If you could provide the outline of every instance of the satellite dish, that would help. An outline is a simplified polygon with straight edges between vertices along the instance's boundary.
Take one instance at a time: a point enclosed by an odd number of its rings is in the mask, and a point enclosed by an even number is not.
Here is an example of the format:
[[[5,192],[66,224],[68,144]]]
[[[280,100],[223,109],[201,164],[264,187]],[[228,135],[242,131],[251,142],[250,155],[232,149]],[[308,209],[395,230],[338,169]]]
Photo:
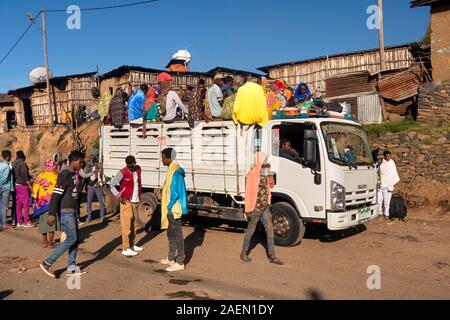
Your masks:
[[[41,83],[46,81],[47,74],[46,72],[46,68],[44,67],[38,67],[34,69],[29,73],[29,79],[32,84],[36,84]],[[52,78],[52,74],[50,70],[49,71],[49,79]]]
[[[186,50],[178,50],[172,57],[172,59],[181,60],[186,61],[184,62],[189,63],[191,60],[191,54]]]

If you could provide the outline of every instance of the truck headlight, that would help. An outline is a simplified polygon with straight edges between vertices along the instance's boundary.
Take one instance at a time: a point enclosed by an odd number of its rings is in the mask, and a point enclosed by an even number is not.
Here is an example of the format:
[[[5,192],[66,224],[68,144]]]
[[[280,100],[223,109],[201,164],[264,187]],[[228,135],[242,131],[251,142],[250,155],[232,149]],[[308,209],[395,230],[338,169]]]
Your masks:
[[[340,211],[345,210],[346,206],[345,199],[345,187],[338,183],[334,181],[331,181],[331,209],[334,210]]]

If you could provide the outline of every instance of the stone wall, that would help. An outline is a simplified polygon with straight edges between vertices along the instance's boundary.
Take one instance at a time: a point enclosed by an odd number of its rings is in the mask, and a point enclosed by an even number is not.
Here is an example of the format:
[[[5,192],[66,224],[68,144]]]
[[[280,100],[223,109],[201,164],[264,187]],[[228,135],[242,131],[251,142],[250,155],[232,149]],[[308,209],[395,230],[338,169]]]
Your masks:
[[[450,133],[444,130],[432,129],[416,132],[387,133],[377,139],[372,144],[373,149],[380,148],[380,157],[385,150],[391,151],[394,160],[395,160],[401,181],[396,187],[399,192],[406,196],[408,203],[413,206],[417,205],[436,204],[444,199],[448,200],[450,193]]]
[[[429,123],[450,122],[450,79],[442,82],[438,81],[423,84],[419,87],[418,110],[418,115],[417,120],[420,122]]]

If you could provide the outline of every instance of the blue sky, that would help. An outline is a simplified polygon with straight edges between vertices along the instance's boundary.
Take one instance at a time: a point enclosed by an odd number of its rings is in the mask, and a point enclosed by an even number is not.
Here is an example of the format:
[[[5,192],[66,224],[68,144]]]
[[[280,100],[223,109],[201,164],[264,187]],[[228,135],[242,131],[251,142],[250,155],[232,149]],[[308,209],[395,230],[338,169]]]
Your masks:
[[[124,64],[163,69],[170,58],[178,49],[188,49],[192,55],[191,71],[206,71],[217,66],[222,66],[253,71],[262,66],[342,52],[374,48],[378,46],[378,31],[366,28],[367,12],[368,5],[376,4],[377,0],[347,0],[343,1],[327,0],[304,1],[300,0],[191,0],[187,1],[161,0],[159,2],[111,10],[81,12],[81,30],[67,30],[66,21],[69,15],[64,12],[47,13],[49,65],[55,76],[94,71],[99,63],[101,74]],[[0,66],[0,92],[29,85],[28,72],[35,67],[44,65],[42,44],[41,21],[40,17],[37,26],[33,26],[13,52]],[[419,40],[424,34],[429,18],[429,7],[409,9],[409,0],[384,0],[385,44],[390,45],[402,44]],[[38,13],[43,1],[32,0],[0,1],[0,60],[29,24],[26,13]],[[45,0],[46,9],[65,9],[72,4],[85,8],[136,2],[139,0]]]

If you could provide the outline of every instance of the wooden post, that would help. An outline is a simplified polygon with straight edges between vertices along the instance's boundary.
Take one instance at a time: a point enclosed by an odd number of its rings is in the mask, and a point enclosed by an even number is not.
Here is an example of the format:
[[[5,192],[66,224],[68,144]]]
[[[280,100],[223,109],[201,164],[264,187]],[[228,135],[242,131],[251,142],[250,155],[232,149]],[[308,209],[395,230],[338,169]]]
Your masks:
[[[42,12],[43,34],[44,56],[45,61],[46,75],[46,80],[47,94],[49,106],[51,132],[53,132],[54,123],[53,108],[53,107],[50,90],[50,75],[48,62],[47,43],[47,38],[46,21],[44,3],[42,6]]]
[[[384,39],[383,18],[383,7],[382,0],[378,0],[378,4],[379,24],[379,39],[380,59],[380,65],[381,71],[384,71],[386,67],[385,64],[385,60]]]

